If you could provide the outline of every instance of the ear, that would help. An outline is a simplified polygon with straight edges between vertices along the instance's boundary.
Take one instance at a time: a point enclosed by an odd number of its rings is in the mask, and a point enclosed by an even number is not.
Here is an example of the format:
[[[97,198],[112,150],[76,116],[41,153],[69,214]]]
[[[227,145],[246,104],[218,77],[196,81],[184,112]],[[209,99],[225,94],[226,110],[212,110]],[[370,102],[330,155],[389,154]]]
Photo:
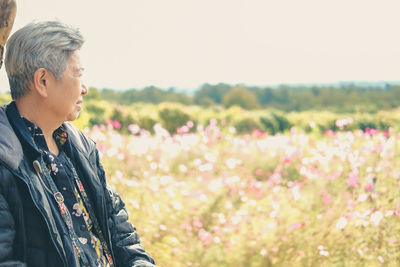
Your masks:
[[[33,76],[33,79],[31,83],[32,87],[32,90],[36,92],[41,96],[46,98],[48,95],[48,81],[50,72],[48,71],[44,68],[40,68],[36,70]]]

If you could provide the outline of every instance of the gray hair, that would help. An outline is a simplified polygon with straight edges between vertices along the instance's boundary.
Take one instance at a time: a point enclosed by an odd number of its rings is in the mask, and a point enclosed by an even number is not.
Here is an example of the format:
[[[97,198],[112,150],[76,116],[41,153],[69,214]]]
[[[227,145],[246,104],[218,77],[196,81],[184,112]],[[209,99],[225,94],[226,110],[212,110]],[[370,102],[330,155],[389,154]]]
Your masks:
[[[29,90],[29,83],[33,80],[33,76],[36,70],[40,68],[44,68],[54,74],[57,80],[61,79],[66,68],[68,59],[71,53],[80,49],[84,42],[84,39],[79,30],[66,25],[57,21],[46,21],[44,22],[36,22],[28,24],[14,33],[7,42],[7,49],[5,59],[5,66],[9,81],[12,99],[17,99],[26,94]]]

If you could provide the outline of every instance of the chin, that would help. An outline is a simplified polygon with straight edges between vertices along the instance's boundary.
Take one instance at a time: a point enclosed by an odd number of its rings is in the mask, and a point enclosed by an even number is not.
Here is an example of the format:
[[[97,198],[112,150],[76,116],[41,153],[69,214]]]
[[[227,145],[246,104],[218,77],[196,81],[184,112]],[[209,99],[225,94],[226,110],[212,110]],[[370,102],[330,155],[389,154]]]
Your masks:
[[[76,120],[79,116],[79,112],[74,113],[76,114],[71,114],[67,117],[67,121],[72,121]]]

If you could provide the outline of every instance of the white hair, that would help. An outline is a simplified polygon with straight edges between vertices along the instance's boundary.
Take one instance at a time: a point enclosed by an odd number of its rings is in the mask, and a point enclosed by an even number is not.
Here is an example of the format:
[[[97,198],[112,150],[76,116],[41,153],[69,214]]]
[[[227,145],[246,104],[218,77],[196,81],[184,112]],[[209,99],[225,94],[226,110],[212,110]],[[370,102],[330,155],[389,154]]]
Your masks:
[[[12,99],[17,99],[26,94],[29,90],[29,83],[32,81],[35,71],[40,68],[44,68],[54,74],[57,79],[61,79],[67,64],[68,59],[71,53],[80,49],[84,42],[84,39],[79,30],[66,25],[57,21],[47,21],[43,22],[36,22],[28,24],[14,33],[7,42],[7,47],[5,59],[5,66],[9,81]]]

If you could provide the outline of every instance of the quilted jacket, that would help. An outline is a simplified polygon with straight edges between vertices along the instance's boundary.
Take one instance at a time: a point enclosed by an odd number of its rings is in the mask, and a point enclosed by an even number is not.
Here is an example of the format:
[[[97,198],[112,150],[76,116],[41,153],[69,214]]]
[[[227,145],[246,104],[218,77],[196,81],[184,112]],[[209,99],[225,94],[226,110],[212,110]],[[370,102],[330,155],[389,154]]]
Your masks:
[[[16,119],[9,114],[18,113],[15,103],[11,103],[0,108],[0,267],[13,266],[44,267],[48,266],[67,267],[67,257],[73,257],[72,247],[68,244],[63,244],[61,236],[68,233],[61,230],[63,221],[57,210],[57,204],[42,186],[33,166],[33,161],[42,159],[29,141],[29,131],[15,131],[16,127],[23,122],[20,116]],[[63,126],[69,135],[68,147],[64,150],[71,158],[93,205],[96,216],[111,252],[116,266],[120,267],[129,266],[142,267],[155,266],[154,260],[145,252],[135,228],[128,220],[128,215],[124,204],[119,195],[107,187],[104,170],[100,162],[95,143],[69,123],[64,123]]]

